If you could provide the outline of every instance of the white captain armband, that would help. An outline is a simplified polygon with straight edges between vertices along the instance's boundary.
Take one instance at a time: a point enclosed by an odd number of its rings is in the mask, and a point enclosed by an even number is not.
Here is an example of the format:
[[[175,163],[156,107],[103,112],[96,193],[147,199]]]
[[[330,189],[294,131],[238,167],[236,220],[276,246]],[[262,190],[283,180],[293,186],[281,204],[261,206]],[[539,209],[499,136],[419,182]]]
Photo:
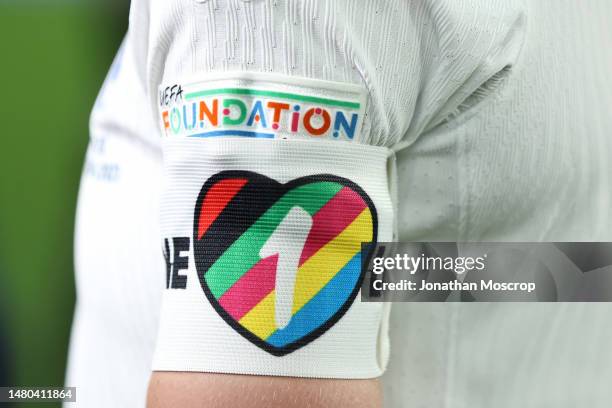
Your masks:
[[[159,98],[165,173],[161,210],[161,226],[167,272],[159,332],[153,368],[159,371],[191,371],[327,378],[369,378],[381,375],[387,360],[386,306],[380,303],[362,302],[359,295],[362,279],[362,243],[393,240],[393,209],[387,174],[388,149],[360,143],[367,97],[361,86],[278,76],[239,73],[207,78],[203,81],[178,82],[160,87]]]

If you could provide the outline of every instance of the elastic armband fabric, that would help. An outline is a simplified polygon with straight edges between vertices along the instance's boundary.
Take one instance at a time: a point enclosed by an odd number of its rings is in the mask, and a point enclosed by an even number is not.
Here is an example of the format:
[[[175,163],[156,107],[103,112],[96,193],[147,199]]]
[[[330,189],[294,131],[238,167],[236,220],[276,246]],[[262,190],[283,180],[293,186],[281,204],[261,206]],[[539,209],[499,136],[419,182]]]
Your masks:
[[[362,259],[370,254],[362,252],[362,243],[393,240],[393,207],[386,173],[390,149],[357,143],[357,133],[349,140],[333,140],[346,135],[332,135],[333,127],[350,131],[350,118],[363,114],[363,96],[348,86],[348,95],[320,84],[302,91],[251,79],[249,83],[240,82],[196,88],[182,85],[169,92],[165,86],[160,92],[160,122],[163,129],[164,185],[161,207],[161,227],[167,275],[153,369],[159,371],[189,371],[325,378],[371,378],[381,375],[387,362],[386,304],[361,301]],[[319,118],[301,122],[297,132],[291,132],[291,117],[275,116],[275,109],[257,109],[278,104],[297,105],[292,95],[302,95],[299,111]],[[308,135],[308,127],[315,130],[330,127],[329,137]],[[354,105],[330,106],[334,101],[355,100]],[[232,90],[213,100],[211,90]],[[338,116],[337,109],[345,109],[339,127],[333,123]],[[261,136],[274,129],[273,137]],[[248,116],[255,118],[249,127]]]

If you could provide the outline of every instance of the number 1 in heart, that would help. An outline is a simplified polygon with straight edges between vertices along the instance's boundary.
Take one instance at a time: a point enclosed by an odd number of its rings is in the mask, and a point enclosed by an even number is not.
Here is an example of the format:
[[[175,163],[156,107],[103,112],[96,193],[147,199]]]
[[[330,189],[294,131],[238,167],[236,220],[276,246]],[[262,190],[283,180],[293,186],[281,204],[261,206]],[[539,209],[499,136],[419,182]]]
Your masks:
[[[301,254],[312,225],[312,218],[309,213],[299,206],[293,206],[285,217],[262,247],[259,254],[261,258],[278,255],[275,285],[275,319],[276,327],[281,329],[287,326],[291,320],[294,294],[294,288]]]

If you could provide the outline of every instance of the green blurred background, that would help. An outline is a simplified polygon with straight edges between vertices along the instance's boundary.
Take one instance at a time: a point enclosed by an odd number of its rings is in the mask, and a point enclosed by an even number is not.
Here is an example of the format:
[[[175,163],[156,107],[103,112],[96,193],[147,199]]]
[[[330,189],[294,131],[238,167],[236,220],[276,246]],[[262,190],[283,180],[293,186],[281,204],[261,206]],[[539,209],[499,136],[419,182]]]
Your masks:
[[[79,180],[88,138],[88,117],[98,91],[127,27],[129,0],[12,0],[0,0],[0,117],[1,121],[0,166],[0,385],[39,386],[58,386],[63,384],[69,335],[75,296],[74,288],[73,247],[74,216]]]

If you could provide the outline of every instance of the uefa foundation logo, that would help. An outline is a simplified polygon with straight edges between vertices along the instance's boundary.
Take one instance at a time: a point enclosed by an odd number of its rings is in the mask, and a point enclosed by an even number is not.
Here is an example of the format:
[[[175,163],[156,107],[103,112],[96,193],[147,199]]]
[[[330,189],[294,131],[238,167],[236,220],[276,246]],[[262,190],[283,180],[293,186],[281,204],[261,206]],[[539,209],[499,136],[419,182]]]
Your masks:
[[[161,130],[166,137],[210,138],[221,137],[243,137],[263,139],[313,140],[323,139],[348,142],[358,140],[365,116],[367,92],[363,86],[356,84],[325,81],[273,74],[233,72],[206,76],[194,82],[189,79],[160,87],[158,100]]]
[[[195,207],[193,239],[195,263],[201,285],[209,301],[224,320],[239,333],[254,344],[276,356],[285,355],[313,341],[337,322],[349,308],[358,293],[363,277],[361,243],[376,241],[377,215],[372,201],[361,188],[349,180],[331,175],[318,175],[302,177],[283,184],[257,173],[244,171],[225,171],[212,176],[202,188]]]

